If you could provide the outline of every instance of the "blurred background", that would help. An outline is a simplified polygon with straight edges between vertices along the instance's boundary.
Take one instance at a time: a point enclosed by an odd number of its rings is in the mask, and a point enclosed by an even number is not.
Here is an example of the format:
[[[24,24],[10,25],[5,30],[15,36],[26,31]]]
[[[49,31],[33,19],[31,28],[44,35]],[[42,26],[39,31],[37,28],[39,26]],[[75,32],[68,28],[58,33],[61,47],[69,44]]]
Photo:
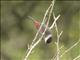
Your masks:
[[[46,10],[49,6],[51,3],[51,1],[1,1],[1,37],[0,35],[1,41],[1,60],[22,60],[24,58],[26,50],[27,50],[28,46],[29,43],[30,45],[32,41],[35,36],[35,35],[37,31],[34,25],[34,23],[26,16],[31,16],[37,20],[41,22],[42,22],[43,17]],[[79,40],[80,36],[80,1],[68,1],[62,0],[64,1],[56,1],[54,7],[55,5],[54,10],[54,12],[56,16],[59,14],[61,14],[61,16],[57,22],[58,27],[59,31],[59,32],[63,30],[63,33],[61,37],[60,38],[60,47],[64,46],[63,47],[61,50],[61,53],[59,54],[61,54],[67,49]],[[53,41],[49,44],[45,44],[44,40],[40,42],[32,52],[30,56],[29,55],[29,60],[50,60],[56,53],[56,44],[55,46],[56,38],[56,32],[54,28],[52,29]],[[80,54],[80,42],[77,46],[72,49],[61,58],[61,60],[71,60],[73,59]],[[50,24],[49,27],[52,24],[53,20],[53,19],[50,20]],[[80,60],[79,58],[78,60]]]

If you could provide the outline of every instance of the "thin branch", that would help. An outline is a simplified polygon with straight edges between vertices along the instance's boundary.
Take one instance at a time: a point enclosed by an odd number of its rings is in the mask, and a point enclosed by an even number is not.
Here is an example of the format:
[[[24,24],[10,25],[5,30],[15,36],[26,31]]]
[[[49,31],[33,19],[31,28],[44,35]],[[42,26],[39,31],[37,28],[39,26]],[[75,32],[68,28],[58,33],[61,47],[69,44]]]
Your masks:
[[[78,41],[73,45],[69,48],[62,54],[61,55],[60,57],[64,57],[62,56],[64,55],[77,45],[80,43],[80,40]]]
[[[43,25],[44,24],[45,24],[46,17],[48,13],[50,8],[51,8],[52,4],[51,4],[46,11],[44,15],[44,17],[39,29],[36,34],[34,39],[33,40],[32,44],[30,45],[33,45],[36,40],[39,33]]]
[[[79,55],[72,60],[76,60],[80,58],[80,55]]]
[[[61,35],[62,35],[63,31],[61,31],[59,35],[59,39]]]
[[[34,43],[31,47],[24,60],[27,60],[28,58],[28,57],[33,49],[34,48],[36,47],[39,42],[40,42],[44,35],[48,27],[49,22],[48,20],[45,30],[42,35],[37,42]]]
[[[60,53],[59,42],[60,35],[61,36],[63,32],[62,30],[60,34],[59,35],[58,28],[56,23],[56,21],[54,25],[53,23],[50,28],[51,29],[52,29],[55,24],[55,27],[57,34],[57,40],[56,44],[57,48],[57,53],[55,57],[53,55],[53,58],[51,60],[55,59],[54,60],[57,58],[57,60],[60,60],[60,55],[59,57]],[[54,21],[58,20],[60,16],[59,14],[56,18],[54,12],[53,15]]]
[[[61,35],[62,35],[63,31],[61,31],[60,35],[59,33],[59,39]],[[65,46],[62,46],[58,49],[60,50]],[[57,56],[53,59],[55,60]],[[56,41],[55,44],[57,45]]]
[[[59,46],[57,48],[57,54],[54,56],[53,57],[51,60],[61,59],[60,58],[60,56],[56,56],[61,54],[59,54],[60,52],[59,53],[60,49],[61,49],[65,46],[63,46],[59,48]],[[59,39],[61,35],[62,35],[63,31],[60,31],[62,32],[58,35]],[[60,43],[55,42],[56,45]],[[58,50],[59,49],[59,52]]]
[[[58,20],[60,16],[59,14],[56,18],[54,17],[55,20]],[[52,29],[54,25],[53,23],[50,27],[50,29]]]
[[[26,56],[25,56],[24,60],[27,60],[32,50],[33,50],[33,48],[35,48],[41,40],[42,39],[47,29],[48,28],[49,20],[50,20],[50,17],[52,12],[54,4],[53,4],[54,0],[47,10],[44,16],[43,20],[39,29],[38,32],[36,34],[35,38],[33,40],[32,44],[30,46],[29,50]],[[35,42],[35,40],[37,39],[37,37],[41,29],[41,27],[43,26],[44,23],[45,23],[45,20],[49,10],[51,8],[50,13],[49,13],[49,18],[48,18],[48,21],[44,32],[43,32],[42,36],[39,38],[40,39]],[[54,21],[55,22],[55,21]],[[35,42],[35,43],[34,43]]]
[[[57,35],[57,60],[59,60],[59,51],[60,53],[59,48],[59,40],[58,29],[56,24],[55,24]]]
[[[57,34],[57,45],[56,43],[57,49],[57,57],[56,55],[57,60],[60,60],[60,55],[59,57],[60,53],[60,52],[59,48],[60,50],[59,45],[59,40],[61,33],[59,35],[57,24],[55,22],[55,26]],[[57,20],[60,16],[59,14],[57,18],[56,19],[54,12],[53,14],[54,20]]]
[[[28,48],[25,55],[26,56],[26,55],[31,47],[32,47],[37,38],[38,35],[42,27],[45,22],[44,21],[50,8],[51,8],[52,4],[51,4],[46,11],[44,15],[44,17],[41,25],[40,26],[40,27],[35,36],[34,39],[33,39],[31,44]],[[25,58],[24,60],[26,60],[26,57]]]

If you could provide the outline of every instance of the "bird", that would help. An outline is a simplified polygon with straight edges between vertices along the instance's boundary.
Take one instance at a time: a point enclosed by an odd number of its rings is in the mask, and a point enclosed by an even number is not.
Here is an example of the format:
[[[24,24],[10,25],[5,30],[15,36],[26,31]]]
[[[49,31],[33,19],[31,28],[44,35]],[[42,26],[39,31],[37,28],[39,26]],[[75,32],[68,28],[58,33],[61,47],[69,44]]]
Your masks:
[[[45,31],[45,34],[44,34],[43,38],[46,44],[51,43],[52,39],[51,29],[50,31],[49,26],[46,31],[45,30],[46,26],[46,24],[45,24],[41,27],[40,34],[41,34]],[[37,30],[39,30],[41,23],[30,16],[27,17],[29,18],[34,22],[34,26],[35,26]]]

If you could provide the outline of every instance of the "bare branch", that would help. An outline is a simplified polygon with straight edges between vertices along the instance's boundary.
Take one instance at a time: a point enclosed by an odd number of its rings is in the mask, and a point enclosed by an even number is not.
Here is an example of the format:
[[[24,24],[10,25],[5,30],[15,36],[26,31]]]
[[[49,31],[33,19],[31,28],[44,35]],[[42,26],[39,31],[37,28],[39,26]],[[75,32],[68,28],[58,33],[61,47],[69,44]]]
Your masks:
[[[54,16],[55,21],[57,21],[59,19],[60,15],[59,15],[55,18]],[[50,29],[52,29],[54,25],[54,22],[50,27]]]
[[[56,43],[57,49],[57,57],[56,55],[57,60],[60,60],[60,55],[59,57],[60,53],[60,52],[59,48],[60,50],[59,45],[59,39],[62,33],[59,34],[57,24],[55,22],[55,26],[57,34],[57,45]],[[56,19],[54,14],[53,13],[54,20],[57,20],[60,16],[59,14],[57,18]]]
[[[53,60],[53,59],[54,58],[54,60],[57,59],[58,60],[60,60],[60,55],[59,57],[60,53],[59,42],[60,35],[61,36],[63,32],[62,30],[60,34],[59,35],[58,28],[56,22],[54,23],[56,24],[53,23],[50,28],[51,30],[54,26],[55,24],[55,28],[57,33],[57,42],[55,43],[57,47],[57,53],[55,57],[55,59],[54,56],[53,57],[51,60]],[[56,18],[54,12],[53,15],[54,21],[58,20],[60,16],[59,14]]]
[[[63,31],[61,31],[59,35],[59,39],[61,35],[62,35]]]
[[[35,39],[34,37],[33,41],[31,45],[33,45],[36,40],[39,33],[43,25],[44,24],[45,24],[46,17],[48,13],[50,8],[51,8],[52,4],[51,4],[46,11],[44,15],[44,17],[40,27],[36,34]]]
[[[73,45],[69,48],[62,54],[61,55],[60,57],[64,57],[62,56],[64,55],[77,45],[80,43],[80,38],[79,41],[78,41]]]
[[[80,55],[79,55],[72,60],[76,60],[80,58]]]
[[[50,17],[53,9],[54,3],[53,3],[54,1],[52,1],[52,4],[49,6],[49,8],[46,10],[46,12],[44,16],[43,20],[39,29],[38,32],[36,34],[35,38],[33,40],[32,44],[30,45],[30,47],[25,57],[24,60],[27,60],[32,50],[33,50],[33,48],[35,48],[42,39],[48,27],[49,21],[50,20]],[[46,17],[48,13],[50,8],[52,9],[50,10],[49,17],[48,17],[48,21],[44,32],[43,32],[42,36],[39,38],[39,40],[36,41],[38,35],[43,25],[45,23]],[[35,41],[36,41],[36,42]]]

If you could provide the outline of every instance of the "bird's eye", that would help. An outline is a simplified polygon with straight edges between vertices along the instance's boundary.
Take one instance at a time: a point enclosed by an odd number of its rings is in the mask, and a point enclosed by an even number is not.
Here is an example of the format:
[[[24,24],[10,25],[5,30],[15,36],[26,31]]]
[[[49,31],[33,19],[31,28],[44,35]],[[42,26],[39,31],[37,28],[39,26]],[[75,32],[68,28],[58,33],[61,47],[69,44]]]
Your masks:
[[[52,37],[50,37],[46,42],[46,43],[50,43],[52,41]]]

